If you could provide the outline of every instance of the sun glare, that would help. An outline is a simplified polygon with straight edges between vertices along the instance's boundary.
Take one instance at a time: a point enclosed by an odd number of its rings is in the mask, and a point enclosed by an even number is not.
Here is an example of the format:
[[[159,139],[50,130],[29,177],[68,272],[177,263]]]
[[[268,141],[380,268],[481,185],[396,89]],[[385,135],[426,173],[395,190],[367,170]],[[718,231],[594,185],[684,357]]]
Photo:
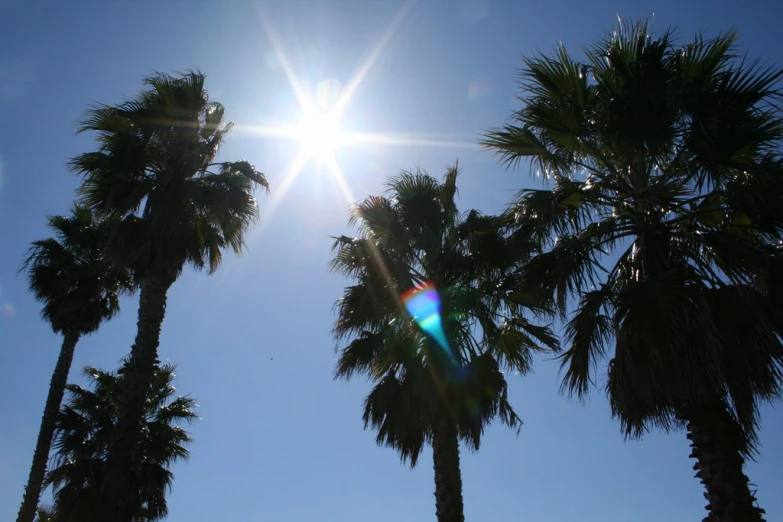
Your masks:
[[[311,107],[307,110],[297,126],[294,133],[300,144],[302,153],[308,157],[321,161],[325,161],[333,157],[335,153],[344,142],[344,135],[341,130],[337,116],[332,112],[315,107]]]
[[[266,125],[249,125],[244,127],[247,131],[260,135],[291,139],[299,142],[299,150],[266,208],[267,215],[271,215],[284,198],[287,192],[307,164],[313,161],[324,167],[338,185],[349,204],[355,200],[336,157],[339,148],[361,145],[396,145],[405,146],[473,148],[474,144],[407,134],[369,133],[347,132],[341,129],[340,119],[353,96],[380,56],[387,47],[415,4],[415,0],[406,0],[369,54],[358,66],[344,88],[335,79],[325,79],[319,82],[314,97],[306,92],[284,50],[274,24],[270,23],[259,2],[255,4],[260,24],[273,49],[275,58],[285,74],[301,111],[302,117],[298,122]]]

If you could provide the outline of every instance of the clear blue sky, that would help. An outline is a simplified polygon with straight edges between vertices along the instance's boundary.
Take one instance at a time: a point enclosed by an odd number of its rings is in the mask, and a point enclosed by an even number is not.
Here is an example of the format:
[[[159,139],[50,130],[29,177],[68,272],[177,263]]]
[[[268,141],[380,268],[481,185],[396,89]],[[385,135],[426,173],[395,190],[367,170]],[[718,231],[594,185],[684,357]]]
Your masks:
[[[15,273],[29,241],[45,236],[45,215],[67,211],[78,180],[64,168],[68,158],[92,148],[91,137],[74,135],[75,122],[89,103],[120,101],[139,90],[141,78],[151,72],[199,68],[208,74],[209,93],[227,106],[227,117],[238,124],[222,153],[223,159],[247,158],[268,175],[274,189],[280,187],[296,151],[295,143],[263,136],[253,128],[298,119],[295,97],[259,17],[275,32],[308,96],[325,80],[347,85],[404,5],[395,0],[249,2],[243,1],[81,1],[0,0],[0,273],[0,520],[11,520],[18,507],[60,341],[39,318],[39,308]],[[361,404],[368,385],[333,381],[332,307],[346,281],[326,271],[332,236],[346,232],[348,202],[331,175],[309,164],[283,195],[261,198],[263,221],[250,235],[244,258],[229,258],[215,276],[187,271],[171,290],[160,350],[163,359],[179,363],[179,389],[198,398],[202,420],[192,427],[195,442],[191,462],[176,467],[176,481],[169,501],[171,522],[254,521],[435,521],[431,456],[425,454],[414,472],[399,464],[396,452],[375,446],[373,433],[362,431]],[[341,150],[338,158],[354,200],[379,191],[385,176],[418,165],[437,175],[458,156],[462,168],[460,208],[498,211],[514,190],[534,183],[525,172],[504,171],[490,154],[470,146],[482,129],[502,124],[513,108],[519,56],[563,42],[574,52],[608,30],[617,17],[654,17],[654,30],[676,25],[683,36],[737,27],[742,49],[783,66],[782,8],[769,1],[576,1],[426,0],[409,9],[356,90],[342,122],[345,129],[456,143],[449,146],[375,145]],[[604,522],[698,521],[704,516],[701,486],[693,476],[684,433],[652,433],[642,441],[624,441],[599,389],[584,407],[559,396],[555,363],[541,359],[533,376],[512,379],[510,397],[526,423],[519,436],[498,425],[488,429],[480,453],[462,455],[466,518],[472,521],[506,520]],[[783,409],[763,408],[762,457],[747,469],[770,522],[783,519]],[[83,364],[113,369],[128,351],[135,332],[137,299],[126,299],[122,315],[79,344],[70,382],[79,382]]]

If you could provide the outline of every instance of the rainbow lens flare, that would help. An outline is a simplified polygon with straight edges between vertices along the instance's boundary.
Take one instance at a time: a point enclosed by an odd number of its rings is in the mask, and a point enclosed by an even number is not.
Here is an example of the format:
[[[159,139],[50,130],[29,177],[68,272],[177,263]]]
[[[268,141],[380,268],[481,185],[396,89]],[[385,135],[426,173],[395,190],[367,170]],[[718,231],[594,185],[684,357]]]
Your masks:
[[[435,287],[432,283],[425,283],[424,285],[415,287],[404,294],[401,299],[407,310],[422,330],[433,338],[450,358],[454,361],[454,355],[450,348],[443,328],[441,316],[441,304],[440,297]]]
[[[0,316],[5,316],[10,318],[15,316],[15,309],[13,305],[8,302],[0,301]],[[3,290],[0,286],[0,298],[4,297],[3,296]]]
[[[492,93],[493,89],[492,85],[490,83],[477,81],[471,81],[468,86],[468,97],[470,101],[478,100]]]
[[[16,313],[15,307],[12,304],[8,303],[2,303],[0,306],[0,313],[5,316],[10,318],[15,317]]]

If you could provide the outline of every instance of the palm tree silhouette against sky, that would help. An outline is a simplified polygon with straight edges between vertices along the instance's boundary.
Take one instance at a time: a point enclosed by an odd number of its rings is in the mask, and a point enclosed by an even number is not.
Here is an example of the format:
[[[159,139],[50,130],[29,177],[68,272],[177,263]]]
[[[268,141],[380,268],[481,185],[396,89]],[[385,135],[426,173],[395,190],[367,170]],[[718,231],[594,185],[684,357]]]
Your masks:
[[[95,332],[105,322],[119,312],[119,297],[124,292],[130,292],[133,286],[130,272],[114,263],[104,255],[112,224],[98,219],[84,206],[75,205],[68,216],[53,216],[48,219],[49,228],[55,233],[53,237],[33,242],[23,267],[27,272],[29,289],[43,305],[41,316],[51,325],[53,332],[63,335],[63,344],[52,376],[24,497],[16,522],[31,522],[35,516],[44,478],[57,415],[64,393],[77,342],[80,337]]]
[[[554,55],[526,57],[522,77],[524,104],[507,127],[488,133],[484,144],[511,165],[527,157],[554,184],[552,189],[523,191],[509,213],[517,233],[535,238],[546,251],[526,263],[519,276],[525,284],[547,293],[567,322],[564,334],[568,345],[563,357],[564,389],[583,397],[588,391],[597,361],[610,357],[607,390],[613,411],[628,436],[642,436],[650,427],[687,428],[698,464],[694,467],[707,490],[709,521],[763,520],[743,471],[743,460],[753,454],[758,419],[757,402],[778,398],[783,375],[783,308],[765,283],[780,267],[777,254],[783,230],[783,159],[780,153],[783,120],[775,105],[781,96],[781,70],[738,58],[734,33],[680,44],[669,31],[653,38],[646,23],[623,24],[586,51],[586,62],[577,62],[561,46]]]
[[[136,98],[115,106],[101,105],[87,112],[79,130],[95,132],[99,150],[79,155],[71,161],[71,168],[84,177],[80,191],[84,201],[99,215],[119,220],[111,247],[112,254],[133,269],[140,288],[138,331],[126,367],[128,379],[120,409],[120,419],[115,441],[110,445],[105,478],[104,519],[128,520],[128,501],[123,495],[141,424],[145,395],[155,367],[168,290],[187,265],[214,272],[220,265],[225,248],[240,254],[243,247],[245,230],[258,218],[258,207],[252,191],[255,185],[268,189],[267,179],[246,161],[214,163],[214,159],[231,125],[223,122],[224,106],[210,100],[204,86],[205,76],[195,71],[178,76],[160,74],[145,79],[145,89]]]
[[[460,440],[477,451],[485,426],[497,417],[510,427],[520,428],[521,422],[509,403],[504,368],[524,374],[529,371],[533,352],[557,349],[558,343],[548,327],[533,324],[521,315],[528,310],[540,311],[544,308],[532,298],[509,298],[503,285],[523,255],[528,253],[529,242],[507,241],[503,238],[500,219],[473,212],[461,215],[456,206],[458,168],[449,168],[441,183],[423,172],[405,172],[389,180],[387,194],[370,197],[355,205],[350,220],[362,233],[358,238],[339,237],[335,245],[336,253],[330,267],[354,280],[337,305],[338,316],[334,328],[335,337],[342,345],[335,376],[347,379],[358,373],[368,376],[374,385],[364,403],[364,423],[377,431],[376,442],[394,448],[413,468],[426,443],[433,447],[436,511],[438,522],[462,522],[464,517],[459,450]],[[427,284],[440,295],[440,315],[445,341],[420,327],[402,306],[401,297],[406,291],[420,289]]]

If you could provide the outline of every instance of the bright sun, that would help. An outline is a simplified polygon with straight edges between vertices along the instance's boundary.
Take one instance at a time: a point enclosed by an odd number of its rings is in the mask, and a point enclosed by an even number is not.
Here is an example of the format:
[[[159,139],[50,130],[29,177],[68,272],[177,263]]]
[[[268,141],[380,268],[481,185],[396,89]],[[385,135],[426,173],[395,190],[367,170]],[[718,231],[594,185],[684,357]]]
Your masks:
[[[300,143],[302,153],[311,158],[321,161],[330,159],[344,142],[344,136],[340,128],[337,115],[312,106],[306,112],[294,131],[295,137]]]

